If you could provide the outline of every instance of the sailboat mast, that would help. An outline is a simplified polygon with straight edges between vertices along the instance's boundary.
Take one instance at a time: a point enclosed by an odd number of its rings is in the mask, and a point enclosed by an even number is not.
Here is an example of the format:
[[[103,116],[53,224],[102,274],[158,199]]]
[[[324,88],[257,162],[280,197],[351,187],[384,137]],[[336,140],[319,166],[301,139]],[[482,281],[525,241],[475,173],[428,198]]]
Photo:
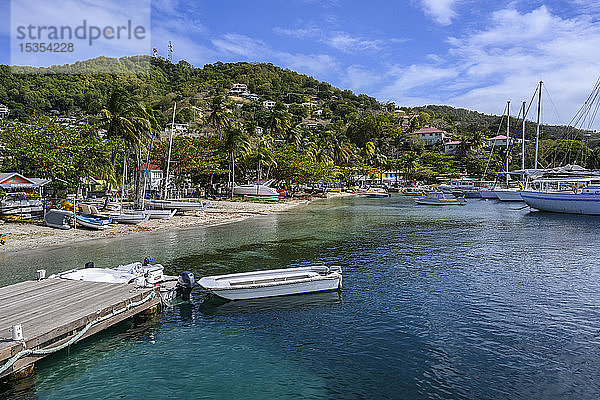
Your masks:
[[[169,144],[168,159],[166,173],[164,189],[164,194],[163,198],[166,199],[167,197],[167,193],[169,181],[170,160],[171,156],[173,137],[173,133],[174,129],[175,119],[176,103],[174,103],[174,106],[172,118],[172,122],[170,136]]]
[[[506,176],[506,180],[507,188],[509,181],[509,177],[508,173],[510,169],[510,156],[509,152],[511,147],[510,144],[510,101],[511,100],[507,101],[507,113],[506,142]]]
[[[526,103],[527,102],[523,101],[522,106],[522,155],[522,160],[521,169],[524,170],[525,168],[525,119],[526,107]]]
[[[541,106],[542,86],[543,82],[541,81],[540,80],[539,85],[538,101],[537,116],[536,137],[535,161],[534,169],[538,169],[538,162],[539,142],[540,122]]]

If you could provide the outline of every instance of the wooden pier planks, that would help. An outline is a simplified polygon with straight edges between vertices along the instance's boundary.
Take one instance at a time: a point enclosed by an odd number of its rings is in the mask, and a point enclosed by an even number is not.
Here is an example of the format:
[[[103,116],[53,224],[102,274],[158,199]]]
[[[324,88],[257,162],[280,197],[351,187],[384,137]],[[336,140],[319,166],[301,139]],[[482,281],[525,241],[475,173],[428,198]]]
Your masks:
[[[67,341],[85,327],[89,322],[146,298],[155,288],[136,288],[132,285],[52,279],[46,279],[39,281],[29,281],[5,287],[0,287],[0,368],[4,365],[11,357],[23,349],[22,344],[11,340],[11,327],[16,324],[22,324],[24,340],[28,349],[40,349],[53,347]],[[84,338],[156,305],[161,302],[158,294],[154,298],[94,326],[85,334]],[[21,359],[11,368],[0,376],[4,376],[27,366],[40,358],[39,356],[29,356]]]

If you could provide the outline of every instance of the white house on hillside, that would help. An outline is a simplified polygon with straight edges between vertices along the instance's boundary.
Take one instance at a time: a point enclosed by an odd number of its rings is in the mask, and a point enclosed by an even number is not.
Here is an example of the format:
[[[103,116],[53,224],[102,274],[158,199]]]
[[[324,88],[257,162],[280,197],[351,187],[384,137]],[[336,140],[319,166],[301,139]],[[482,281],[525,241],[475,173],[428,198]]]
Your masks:
[[[3,118],[8,116],[10,112],[7,106],[0,104],[0,118]]]
[[[270,100],[266,100],[264,101],[263,102],[263,106],[267,109],[269,110],[275,107],[276,103],[275,101]]]
[[[247,85],[246,84],[242,84],[238,83],[237,84],[233,84],[229,91],[229,94],[232,95],[240,95],[248,93]]]
[[[426,145],[430,146],[442,143],[449,137],[448,133],[442,130],[436,128],[430,127],[425,127],[427,128],[422,128],[416,131],[415,130],[415,134],[424,141]]]

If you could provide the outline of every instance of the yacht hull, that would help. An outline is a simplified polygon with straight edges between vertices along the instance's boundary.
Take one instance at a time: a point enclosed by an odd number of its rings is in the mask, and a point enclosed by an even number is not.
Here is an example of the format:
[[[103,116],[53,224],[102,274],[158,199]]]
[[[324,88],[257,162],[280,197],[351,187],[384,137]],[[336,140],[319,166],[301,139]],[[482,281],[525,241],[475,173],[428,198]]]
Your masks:
[[[522,191],[521,196],[527,205],[537,210],[550,212],[589,215],[600,215],[600,194],[586,194],[542,192],[530,191]]]

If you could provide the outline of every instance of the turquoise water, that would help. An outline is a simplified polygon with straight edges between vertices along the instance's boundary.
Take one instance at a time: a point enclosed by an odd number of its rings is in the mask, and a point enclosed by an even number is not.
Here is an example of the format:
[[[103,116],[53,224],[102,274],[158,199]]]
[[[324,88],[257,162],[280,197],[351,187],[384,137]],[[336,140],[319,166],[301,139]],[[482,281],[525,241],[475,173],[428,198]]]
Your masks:
[[[94,242],[58,249],[33,251],[0,257],[0,284],[5,285],[33,277],[37,268],[57,272],[92,261],[101,267],[154,256],[172,275],[188,269],[199,275],[316,264],[341,264],[344,269],[344,292],[229,303],[203,297],[199,291],[191,304],[178,304],[149,321],[127,321],[38,364],[35,375],[17,385],[0,386],[0,397],[32,399],[167,398],[250,399],[277,398],[338,399],[386,398],[403,399],[511,399],[551,398],[596,399],[600,396],[600,278],[598,229],[600,218],[532,213],[520,205],[473,200],[463,207],[417,207],[409,198],[394,196],[388,199],[347,198],[322,201],[277,215],[262,216],[236,224],[133,236],[114,241]]]

